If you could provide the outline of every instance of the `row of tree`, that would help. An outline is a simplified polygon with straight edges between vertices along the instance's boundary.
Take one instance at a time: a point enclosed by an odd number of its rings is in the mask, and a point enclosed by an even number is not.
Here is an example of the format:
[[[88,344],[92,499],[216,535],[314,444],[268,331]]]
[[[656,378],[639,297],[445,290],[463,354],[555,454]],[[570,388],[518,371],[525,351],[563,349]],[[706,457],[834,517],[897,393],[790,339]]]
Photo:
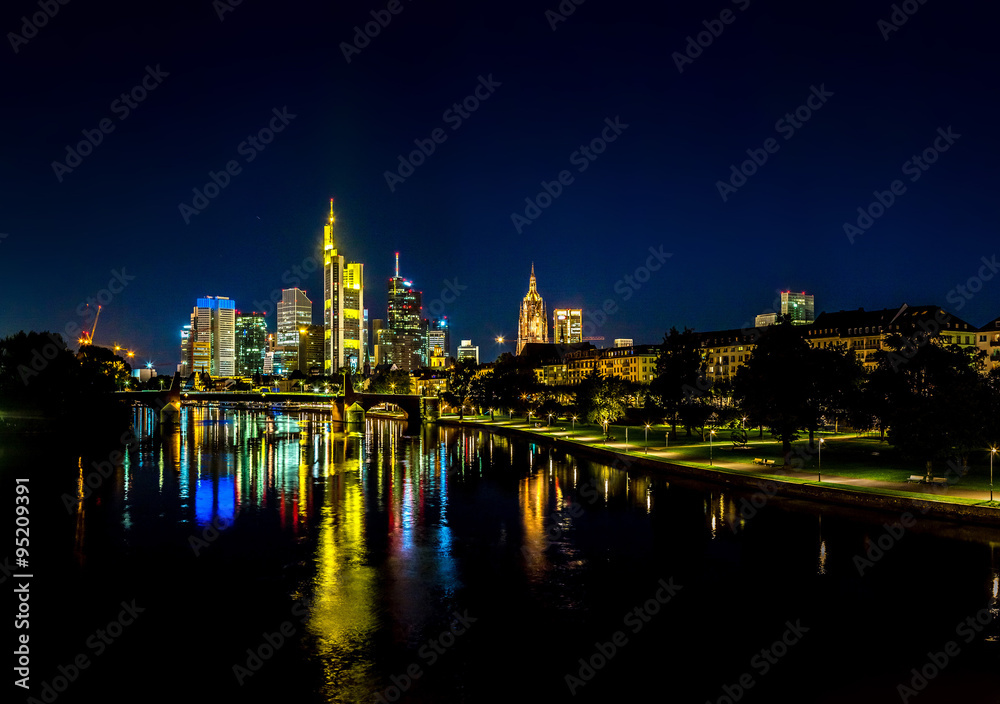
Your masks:
[[[988,370],[985,352],[941,344],[919,329],[905,329],[887,338],[885,348],[873,352],[874,366],[869,371],[852,349],[813,347],[787,319],[763,330],[748,361],[740,367],[733,381],[709,382],[701,344],[692,330],[670,329],[660,347],[655,379],[649,384],[632,384],[620,378],[591,375],[577,386],[557,387],[539,385],[533,369],[507,353],[488,372],[478,372],[472,365],[456,364],[450,371],[448,400],[463,411],[467,402],[484,411],[498,409],[545,418],[549,413],[571,415],[599,424],[613,423],[623,418],[632,423],[670,423],[675,437],[679,425],[690,435],[693,429],[727,425],[766,428],[781,442],[786,464],[790,462],[793,441],[807,433],[812,448],[814,431],[825,425],[846,425],[858,431],[877,431],[907,458],[925,462],[929,473],[934,462],[957,461],[966,464],[970,453],[1000,441],[1000,370]]]
[[[0,430],[11,432],[38,430],[55,430],[61,433],[86,435],[101,427],[115,428],[128,423],[128,409],[110,396],[111,392],[126,388],[131,377],[131,369],[127,362],[109,349],[96,346],[84,346],[78,354],[70,351],[57,333],[23,331],[0,340]]]

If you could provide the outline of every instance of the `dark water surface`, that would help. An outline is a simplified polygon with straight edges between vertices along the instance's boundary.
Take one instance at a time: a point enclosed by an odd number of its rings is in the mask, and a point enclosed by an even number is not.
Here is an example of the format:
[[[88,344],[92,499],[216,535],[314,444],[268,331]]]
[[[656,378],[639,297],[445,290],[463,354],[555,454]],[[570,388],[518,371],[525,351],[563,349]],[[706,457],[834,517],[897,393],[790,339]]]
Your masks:
[[[746,494],[608,466],[532,443],[465,429],[427,426],[409,437],[399,422],[370,419],[363,434],[333,431],[323,417],[185,408],[180,428],[159,434],[147,414],[135,415],[140,443],[87,498],[77,501],[95,458],[48,441],[4,447],[0,459],[3,483],[13,497],[13,477],[31,476],[31,694],[52,701],[526,702],[577,701],[748,701],[899,702],[898,684],[913,684],[915,702],[999,701],[997,624],[989,621],[997,615],[1000,532],[921,519],[895,539],[883,535],[894,517],[772,498],[753,518],[738,518]],[[860,575],[855,559],[880,539],[889,549]],[[929,652],[942,666],[928,665],[926,685],[910,671],[928,664]],[[13,686],[13,701],[24,701],[27,693]],[[88,663],[74,674],[73,661]]]

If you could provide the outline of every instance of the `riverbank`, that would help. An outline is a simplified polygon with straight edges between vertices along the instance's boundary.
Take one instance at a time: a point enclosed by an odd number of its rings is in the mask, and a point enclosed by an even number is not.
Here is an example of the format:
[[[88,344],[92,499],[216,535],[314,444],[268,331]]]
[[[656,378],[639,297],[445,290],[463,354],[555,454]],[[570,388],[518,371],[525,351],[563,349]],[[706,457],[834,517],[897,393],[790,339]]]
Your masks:
[[[618,440],[605,442],[602,434],[586,434],[585,430],[569,430],[561,425],[535,427],[527,422],[514,420],[464,419],[445,416],[438,423],[460,427],[474,427],[511,436],[519,436],[546,443],[573,453],[592,457],[620,469],[637,468],[736,488],[770,497],[774,495],[883,512],[898,517],[904,512],[965,524],[1000,525],[1000,508],[995,501],[991,506],[988,495],[980,497],[978,492],[951,485],[935,486],[842,476],[832,473],[822,475],[778,467],[771,468],[753,464],[754,448],[735,459],[711,459],[709,464],[682,459],[688,453],[685,447],[628,449],[628,444]],[[719,442],[717,451],[724,454],[728,450]]]

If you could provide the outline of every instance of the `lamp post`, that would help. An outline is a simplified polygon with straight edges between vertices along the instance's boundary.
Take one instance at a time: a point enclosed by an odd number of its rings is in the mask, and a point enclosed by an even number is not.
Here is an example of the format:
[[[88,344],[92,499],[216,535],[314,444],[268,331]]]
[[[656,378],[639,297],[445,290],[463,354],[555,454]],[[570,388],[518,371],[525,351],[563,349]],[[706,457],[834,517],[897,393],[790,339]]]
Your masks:
[[[710,434],[710,466],[714,465],[713,464],[713,443],[715,431],[711,429]]]
[[[608,430],[607,431],[608,424],[607,420],[603,420],[604,432],[604,443],[606,446],[607,442]]]
[[[990,457],[990,501],[993,502],[993,457],[998,451],[997,447],[994,446],[989,449],[991,450]]]
[[[648,423],[645,426],[645,454],[648,454],[648,433],[650,426]]]
[[[551,427],[551,419],[553,414],[551,413],[552,412],[548,413],[548,426]]]
[[[824,440],[823,438],[820,438],[818,448],[819,459],[818,468],[818,482],[821,482],[821,453]]]
[[[572,416],[572,430],[575,431],[575,422],[577,418],[577,416]]]
[[[629,426],[625,425],[625,446],[624,448],[627,453],[628,439],[628,427]]]

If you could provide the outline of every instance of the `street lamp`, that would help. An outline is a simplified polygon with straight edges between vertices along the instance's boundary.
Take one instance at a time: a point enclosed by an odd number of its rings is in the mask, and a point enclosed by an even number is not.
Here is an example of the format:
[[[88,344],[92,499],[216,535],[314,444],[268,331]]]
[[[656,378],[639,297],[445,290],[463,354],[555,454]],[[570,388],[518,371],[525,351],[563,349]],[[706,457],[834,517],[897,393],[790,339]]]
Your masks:
[[[710,467],[713,463],[713,447],[714,443],[713,443],[715,432],[715,430],[710,430]]]
[[[551,413],[552,412],[548,413],[548,426],[551,427],[551,419],[553,414]]]
[[[651,426],[647,423],[645,426],[645,454],[648,454],[648,432]]]
[[[396,393],[395,392],[395,388],[396,384],[393,382],[391,383],[390,384],[390,389],[392,394]]]
[[[993,457],[998,451],[997,447],[994,446],[990,448],[991,453],[990,456],[990,501],[993,502]]]
[[[577,418],[577,416],[572,416],[572,430],[576,431],[575,430],[575,422]]]
[[[821,453],[824,440],[823,438],[819,438],[819,446],[818,452],[819,456],[818,471],[818,482],[821,482]]]
[[[608,432],[607,428],[608,426],[608,421],[604,419],[603,423],[604,429],[604,443],[606,446],[607,442],[607,438]]]

